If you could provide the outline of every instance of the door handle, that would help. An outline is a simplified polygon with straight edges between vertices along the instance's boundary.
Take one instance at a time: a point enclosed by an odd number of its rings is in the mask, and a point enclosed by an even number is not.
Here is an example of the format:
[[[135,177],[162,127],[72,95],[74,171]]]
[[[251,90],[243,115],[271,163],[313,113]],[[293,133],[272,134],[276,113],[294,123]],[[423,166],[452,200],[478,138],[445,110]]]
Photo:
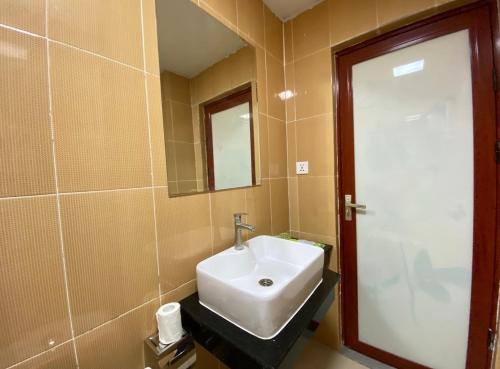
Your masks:
[[[360,204],[352,203],[352,195],[346,193],[345,198],[345,220],[350,221],[352,220],[352,209],[366,209],[366,205],[362,204]]]

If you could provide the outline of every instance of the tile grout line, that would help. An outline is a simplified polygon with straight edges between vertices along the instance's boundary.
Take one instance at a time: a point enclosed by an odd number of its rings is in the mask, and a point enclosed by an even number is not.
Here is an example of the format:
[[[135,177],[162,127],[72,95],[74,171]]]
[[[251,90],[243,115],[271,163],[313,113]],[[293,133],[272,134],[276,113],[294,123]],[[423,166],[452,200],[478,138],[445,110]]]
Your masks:
[[[266,86],[265,85],[266,91],[266,118],[269,118],[268,114],[269,112],[269,101],[268,78],[268,68],[267,70],[268,64],[267,60],[268,54],[267,50],[264,46],[263,50],[264,54],[265,76]],[[271,223],[270,225],[271,233],[274,233],[273,226],[273,220],[272,197],[272,189],[271,180],[269,180],[269,199],[270,219]],[[269,128],[270,124],[269,119],[267,119],[267,142],[268,162],[269,160],[270,153],[269,150]],[[266,26],[264,20],[264,36],[266,33]],[[268,175],[270,178],[270,169],[268,164],[268,171],[269,171]],[[286,120],[285,123],[286,126]]]
[[[292,63],[291,61],[293,67],[292,72],[293,84],[295,92],[297,88],[296,83],[295,73],[296,67],[295,59],[294,40],[294,32],[293,21],[292,19],[291,28],[291,34],[292,56]],[[295,176],[297,181],[296,186],[296,195],[297,219],[299,230],[301,225],[300,216],[300,207],[299,182],[298,177]],[[298,151],[298,141],[296,131],[297,133],[297,128],[295,124],[294,128],[295,140],[295,153],[296,159],[298,159],[297,155]],[[293,105],[295,122],[297,121],[297,115],[296,98],[294,95],[293,101]]]
[[[25,30],[0,23],[0,28],[6,29],[34,37],[44,39],[53,43],[73,49],[91,55],[95,56],[100,58],[129,68],[139,72],[144,72],[144,70],[123,62],[111,58],[100,54],[93,51],[89,50],[54,39],[50,39],[46,30],[46,35],[46,36],[39,35]],[[151,75],[159,77],[153,73],[146,72],[147,74]],[[49,27],[46,24],[46,29]]]
[[[125,312],[118,315],[113,318],[108,320],[103,323],[96,326],[76,336],[75,335],[75,339],[83,337],[95,331],[116,321],[136,311],[153,302],[159,298],[155,297],[151,299],[126,311]]]
[[[317,49],[307,54],[301,56],[297,58],[294,57],[292,61],[288,64],[292,63],[295,63],[300,62],[307,58],[315,55],[328,50],[329,51],[331,50],[331,46],[329,44],[328,46]]]
[[[169,96],[168,100],[170,120],[172,132],[175,140],[175,129],[174,122],[173,107],[171,98]],[[176,180],[173,182],[178,182],[179,177],[178,172],[177,163],[177,159],[176,148],[174,148],[174,152],[173,157],[175,169]],[[165,150],[165,157],[167,157],[166,148]],[[168,181],[168,173],[167,175],[167,183]],[[168,85],[167,83],[167,88],[169,88]],[[179,191],[179,188],[176,189]]]
[[[288,132],[288,117],[287,100],[284,101],[285,107],[285,132],[286,148],[287,156],[286,160],[287,168],[287,190],[288,200],[289,214],[288,218],[289,224],[288,230],[290,233],[292,221],[291,205],[290,186],[289,181],[290,173],[288,173],[290,167],[288,162],[290,158],[289,157],[289,153],[290,147],[289,149]],[[283,61],[283,69],[284,77],[285,91],[289,91],[286,75],[287,77],[286,70],[286,60],[285,52],[286,54],[285,33],[285,22],[281,21],[282,27],[282,39]]]
[[[333,117],[334,112],[333,111],[331,112],[321,113],[312,115],[297,119],[293,120],[294,121],[287,122],[287,124],[294,123],[298,123],[306,120],[315,118],[331,116]]]
[[[62,192],[58,192],[60,196],[83,195],[92,194],[107,193],[129,191],[136,191],[145,190],[153,188],[165,188],[169,186],[165,185],[153,185],[155,186],[135,187],[130,187],[114,189],[93,190],[85,191]],[[14,196],[0,197],[0,201],[13,200],[17,200],[37,198],[42,198],[56,196],[56,192],[52,193],[33,195],[24,195]]]
[[[71,338],[76,365],[79,369],[79,363],[78,354],[76,346],[75,333],[69,289],[68,272],[64,241],[61,206],[61,199],[59,191],[59,185],[56,154],[56,147],[55,126],[53,114],[52,84],[51,81],[51,63],[49,41],[49,7],[48,0],[45,0],[45,30],[46,36],[45,41],[46,45],[47,77],[48,100],[49,110],[49,122],[51,137],[51,143],[55,189],[56,193],[56,203],[57,219],[59,234],[60,249],[62,261],[67,310],[70,327]]]
[[[34,355],[5,369],[12,369],[33,359],[41,356],[62,346],[71,342],[73,342],[77,339],[85,336],[126,316],[129,314],[134,312],[153,302],[159,298],[155,297],[122,313],[111,319],[88,330],[53,347],[35,355]],[[168,292],[172,292],[195,280],[194,279],[187,282],[175,289]],[[79,367],[77,363],[77,368]]]
[[[153,153],[152,145],[151,124],[151,116],[149,100],[149,94],[146,70],[146,47],[144,27],[145,27],[144,12],[144,0],[140,0],[141,20],[141,31],[143,55],[144,88],[146,108],[148,131],[150,162],[152,191],[153,211],[153,215],[155,239],[156,260],[158,284],[158,300],[161,296],[160,264],[159,259],[158,231],[156,208],[156,192],[154,188],[154,182],[155,184],[154,176]]]
[[[0,28],[1,28],[17,32],[34,37],[38,38],[47,39],[47,37],[45,36],[34,33],[15,27],[0,23]],[[47,33],[47,24],[45,28],[45,33]]]
[[[61,343],[54,346],[35,355],[29,357],[10,366],[4,369],[12,369],[17,368],[17,367],[37,358],[40,357],[49,352],[54,351],[63,346],[73,341],[73,338],[71,338],[67,340],[62,342]]]
[[[197,280],[195,277],[194,279],[192,279],[171,290],[167,291],[169,292],[162,293],[160,297],[163,297],[171,293],[175,292],[179,290],[190,283]]]
[[[306,232],[299,230],[292,229],[289,231],[306,235],[312,235],[326,238],[326,237],[330,238],[335,239],[335,235],[329,235],[320,233],[316,233]],[[336,245],[331,245],[335,248],[336,248]]]

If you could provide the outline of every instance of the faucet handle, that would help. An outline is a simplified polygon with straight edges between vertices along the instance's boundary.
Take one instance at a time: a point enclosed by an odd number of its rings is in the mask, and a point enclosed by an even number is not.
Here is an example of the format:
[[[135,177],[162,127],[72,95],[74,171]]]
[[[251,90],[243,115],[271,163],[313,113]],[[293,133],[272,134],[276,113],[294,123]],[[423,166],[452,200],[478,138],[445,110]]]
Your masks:
[[[241,217],[249,214],[245,212],[240,212],[242,213],[235,213],[233,214],[234,218],[235,221],[240,222],[241,222]]]

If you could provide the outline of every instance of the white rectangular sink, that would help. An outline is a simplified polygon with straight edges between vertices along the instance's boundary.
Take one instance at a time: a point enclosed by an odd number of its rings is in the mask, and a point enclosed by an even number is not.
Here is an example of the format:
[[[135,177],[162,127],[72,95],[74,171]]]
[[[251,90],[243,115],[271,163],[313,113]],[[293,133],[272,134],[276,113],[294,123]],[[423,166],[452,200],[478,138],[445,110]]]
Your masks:
[[[197,264],[197,280],[199,299],[201,304],[242,329],[262,339],[270,339],[276,336],[286,325],[312,294],[322,281],[322,273],[324,261],[324,253],[321,248],[310,245],[269,236],[260,236],[249,240],[244,250],[237,250],[232,247]]]

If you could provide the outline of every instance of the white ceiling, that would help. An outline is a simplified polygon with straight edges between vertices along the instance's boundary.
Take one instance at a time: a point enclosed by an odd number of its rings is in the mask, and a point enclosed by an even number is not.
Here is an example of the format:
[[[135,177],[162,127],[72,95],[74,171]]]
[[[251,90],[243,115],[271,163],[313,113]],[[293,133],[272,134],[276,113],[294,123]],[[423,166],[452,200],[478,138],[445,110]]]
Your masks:
[[[265,3],[273,12],[276,15],[284,21],[290,20],[298,15],[303,12],[322,2],[324,0],[264,0]]]
[[[232,31],[190,1],[186,0],[156,0],[156,8],[160,67],[161,71],[167,70],[188,78],[192,78],[204,70],[237,51],[246,45],[244,41]]]

